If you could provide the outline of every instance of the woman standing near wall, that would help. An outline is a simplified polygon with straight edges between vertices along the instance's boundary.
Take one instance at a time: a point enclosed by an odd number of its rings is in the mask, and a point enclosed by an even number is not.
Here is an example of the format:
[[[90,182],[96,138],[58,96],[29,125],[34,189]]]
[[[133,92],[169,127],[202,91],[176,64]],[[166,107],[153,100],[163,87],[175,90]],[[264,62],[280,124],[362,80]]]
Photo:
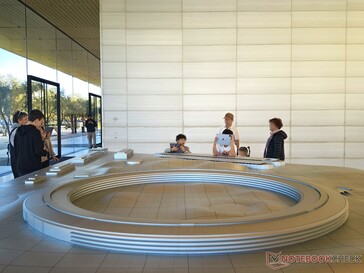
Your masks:
[[[281,129],[283,126],[282,120],[279,118],[273,118],[269,120],[269,122],[270,136],[267,141],[264,153],[264,158],[274,158],[285,161],[284,141],[287,137],[287,134],[282,130]]]

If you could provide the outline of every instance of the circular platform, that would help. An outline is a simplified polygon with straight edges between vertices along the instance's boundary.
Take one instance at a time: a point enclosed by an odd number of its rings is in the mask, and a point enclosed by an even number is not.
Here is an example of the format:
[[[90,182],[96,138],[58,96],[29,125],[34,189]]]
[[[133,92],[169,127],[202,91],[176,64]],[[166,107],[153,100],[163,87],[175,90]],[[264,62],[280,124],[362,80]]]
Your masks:
[[[89,194],[77,199],[72,203],[83,209],[105,214],[133,218],[139,218],[144,221],[157,220],[173,220],[178,221],[182,220],[240,218],[249,215],[265,214],[288,208],[296,204],[294,200],[281,194],[255,188],[236,185],[224,184],[198,183],[158,183],[152,184],[127,186],[104,190]]]
[[[348,202],[344,197],[330,189],[286,178],[233,171],[197,170],[156,170],[107,175],[75,181],[32,194],[24,203],[24,219],[33,227],[45,234],[73,243],[96,248],[142,253],[197,254],[240,252],[271,248],[300,242],[321,236],[341,226],[348,217]],[[245,213],[216,217],[220,213],[228,213],[229,206],[213,206],[214,200],[207,206],[215,213],[215,217],[198,216],[190,217],[177,217],[173,215],[182,204],[182,195],[177,198],[170,195],[165,197],[168,201],[164,205],[173,217],[157,217],[139,215],[116,213],[107,213],[96,208],[102,203],[111,203],[110,196],[104,197],[111,193],[115,194],[122,189],[145,188],[156,189],[161,186],[173,189],[184,188],[184,208],[195,197],[199,199],[202,195],[195,190],[200,187],[210,188],[209,196],[213,196],[213,190],[220,188],[215,197],[219,198],[222,187],[232,189],[225,192],[232,194],[236,190],[261,193],[261,202],[268,204],[270,200],[280,198],[285,205],[276,210],[262,211],[258,213]],[[92,208],[87,202],[87,198],[96,198],[99,203]],[[186,187],[196,188],[186,194]],[[124,195],[123,202],[127,201]],[[191,209],[195,208],[192,202]],[[238,199],[243,202],[248,200]],[[149,208],[152,211],[153,204]]]

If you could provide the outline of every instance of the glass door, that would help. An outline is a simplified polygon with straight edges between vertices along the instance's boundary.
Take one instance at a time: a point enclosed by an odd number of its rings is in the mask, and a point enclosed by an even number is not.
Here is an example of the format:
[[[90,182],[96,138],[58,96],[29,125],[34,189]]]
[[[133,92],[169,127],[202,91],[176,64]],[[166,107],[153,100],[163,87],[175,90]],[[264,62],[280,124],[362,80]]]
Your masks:
[[[89,113],[97,123],[96,140],[97,147],[101,147],[102,145],[102,108],[101,110],[102,104],[102,98],[100,95],[92,94],[94,93],[89,93],[89,105],[88,110],[89,108]]]
[[[61,130],[60,107],[60,87],[59,83],[53,82],[40,78],[33,76],[28,75],[27,82],[27,88],[28,110],[29,113],[32,109],[37,109],[43,112],[45,117],[44,124],[45,127],[53,127],[53,131],[52,135],[51,140],[54,150],[59,158],[61,158]]]

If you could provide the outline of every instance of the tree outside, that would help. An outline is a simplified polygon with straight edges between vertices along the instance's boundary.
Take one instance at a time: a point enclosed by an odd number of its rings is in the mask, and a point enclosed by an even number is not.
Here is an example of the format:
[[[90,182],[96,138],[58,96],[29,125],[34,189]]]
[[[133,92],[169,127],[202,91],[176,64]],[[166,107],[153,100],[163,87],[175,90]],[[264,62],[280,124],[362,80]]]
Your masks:
[[[12,116],[15,111],[19,109],[24,111],[27,107],[26,94],[26,82],[20,82],[15,78],[11,76],[6,76],[0,75],[0,116],[2,131],[3,136],[9,134],[12,121]]]
[[[27,109],[27,94],[26,82],[22,82],[11,76],[0,75],[0,122],[1,132],[4,136],[9,134],[12,122],[12,116],[15,111],[19,110],[26,111]],[[65,90],[61,90],[60,98],[61,112],[60,118],[62,126],[68,129],[70,128],[72,134],[77,133],[77,128],[83,125],[80,123],[87,112],[88,102],[85,98],[66,96]],[[56,104],[56,90],[51,88],[47,90],[47,98],[48,98],[46,122],[49,126],[56,126],[57,117]],[[39,83],[34,83],[33,90],[33,108],[42,110],[45,106],[41,105],[42,98],[39,91],[41,87]]]

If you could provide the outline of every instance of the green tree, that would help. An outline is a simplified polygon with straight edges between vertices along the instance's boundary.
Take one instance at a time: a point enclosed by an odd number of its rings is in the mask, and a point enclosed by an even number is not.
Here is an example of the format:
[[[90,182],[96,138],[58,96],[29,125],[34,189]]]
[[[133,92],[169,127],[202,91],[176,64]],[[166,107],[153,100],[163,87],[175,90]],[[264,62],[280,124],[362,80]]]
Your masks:
[[[27,107],[27,89],[26,82],[22,82],[10,75],[6,76],[0,74],[0,120],[4,121],[7,133],[9,133],[13,113],[18,110],[26,111]],[[61,114],[60,118],[62,124],[72,129],[72,133],[76,133],[77,125],[77,120],[82,119],[87,112],[88,102],[85,98],[66,96],[64,90],[61,90],[60,99],[60,112]],[[32,103],[33,109],[39,109],[44,111],[44,107],[47,107],[47,115],[45,118],[48,124],[54,126],[56,125],[57,115],[56,106],[56,90],[52,89],[48,89],[46,94],[48,102],[45,106],[42,104],[42,100],[45,93],[40,92],[42,88],[41,83],[35,83],[32,87],[33,92]]]
[[[17,110],[22,110],[26,109],[26,83],[22,82],[11,76],[0,75],[0,119],[4,121],[5,125],[6,132],[9,133],[10,131],[10,125],[12,118],[13,113]]]
[[[65,96],[61,96],[61,116],[62,122],[64,125],[72,129],[72,133],[76,133],[77,124],[77,120],[82,118],[85,114],[87,110],[87,100],[83,99],[84,98]]]
[[[40,82],[32,82],[32,108],[41,110],[45,115],[45,124],[48,126],[56,126],[57,122],[57,89],[50,85],[46,85]]]

